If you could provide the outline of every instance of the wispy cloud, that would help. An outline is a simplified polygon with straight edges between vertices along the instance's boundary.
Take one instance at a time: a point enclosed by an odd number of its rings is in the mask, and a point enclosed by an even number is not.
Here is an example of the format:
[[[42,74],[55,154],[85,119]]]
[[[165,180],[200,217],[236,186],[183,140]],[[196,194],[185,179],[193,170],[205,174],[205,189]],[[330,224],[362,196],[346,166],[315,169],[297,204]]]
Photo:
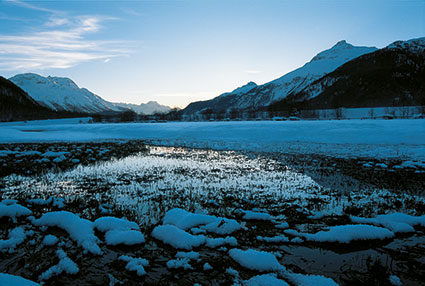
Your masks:
[[[114,19],[109,17],[88,15],[82,16],[69,16],[62,12],[38,7],[24,2],[13,0],[15,1],[8,1],[29,9],[38,10],[49,13],[50,17],[43,25],[30,32],[26,32],[15,35],[0,35],[0,70],[16,70],[25,71],[37,69],[60,68],[69,68],[84,62],[96,60],[101,60],[101,62],[109,62],[111,58],[128,55],[130,51],[130,43],[122,41],[98,40],[89,40],[90,35],[98,32],[103,28],[102,24],[107,21]]]

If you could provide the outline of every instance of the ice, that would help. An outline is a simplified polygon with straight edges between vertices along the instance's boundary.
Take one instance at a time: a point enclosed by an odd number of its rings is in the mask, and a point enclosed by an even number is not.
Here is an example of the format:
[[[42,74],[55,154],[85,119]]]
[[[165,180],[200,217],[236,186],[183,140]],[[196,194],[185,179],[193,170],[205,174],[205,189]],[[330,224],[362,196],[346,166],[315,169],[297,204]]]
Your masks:
[[[33,221],[33,224],[37,226],[54,226],[58,227],[67,231],[71,238],[80,246],[86,251],[96,255],[102,254],[102,252],[97,244],[99,240],[94,234],[93,223],[88,220],[80,218],[76,215],[70,212],[66,211],[58,211],[56,212],[51,212],[43,214],[41,218]]]
[[[166,263],[167,267],[167,268],[172,269],[183,268],[184,270],[193,269],[193,268],[189,263],[189,258],[177,258],[179,259],[171,260],[170,260]]]
[[[104,139],[142,139],[163,145],[219,149],[223,150],[243,150],[267,152],[298,153],[311,153],[337,157],[352,157],[397,158],[404,157],[406,161],[425,162],[425,138],[424,133],[425,119],[399,119],[394,120],[334,120],[300,121],[218,122],[172,122],[159,125],[146,123],[100,124],[69,124],[64,121],[59,121],[53,124],[48,121],[34,123],[29,122],[24,125],[30,128],[34,125],[44,132],[21,132],[23,123],[1,123],[0,142],[76,141],[90,141]]]
[[[12,252],[13,252],[16,247],[20,244],[24,242],[27,236],[31,236],[35,233],[32,231],[25,231],[24,227],[20,226],[15,228],[9,232],[8,239],[4,240],[0,240],[0,251],[3,252],[7,251]]]
[[[385,228],[367,225],[344,225],[334,226],[328,227],[328,230],[324,231],[320,231],[314,234],[308,233],[298,233],[296,230],[291,233],[286,232],[284,233],[300,236],[309,241],[324,242],[328,242],[349,243],[354,240],[364,240],[385,239],[394,237],[394,233]]]
[[[142,276],[146,274],[144,267],[146,267],[150,264],[149,263],[146,259],[140,258],[134,258],[129,256],[123,255],[117,258],[119,259],[119,260],[127,262],[126,269],[130,271],[136,271],[136,272],[138,276]]]
[[[60,259],[58,264],[53,266],[44,272],[40,275],[39,280],[47,280],[54,276],[60,275],[64,272],[68,274],[75,274],[79,272],[79,268],[78,267],[67,255],[62,249],[60,249],[56,251],[56,253],[59,258]]]
[[[258,275],[253,277],[248,280],[244,281],[244,285],[247,286],[288,286],[290,285],[283,280],[277,278],[275,274],[264,274],[262,275]]]
[[[37,283],[23,278],[22,277],[9,274],[5,273],[0,273],[0,286],[39,286],[41,285]]]
[[[230,257],[237,262],[242,266],[251,270],[256,270],[262,272],[267,272],[280,271],[285,270],[285,267],[278,262],[275,255],[264,251],[259,251],[251,249],[246,250],[236,249],[230,249],[229,252]]]
[[[55,245],[58,241],[59,240],[56,236],[52,235],[46,235],[44,239],[43,240],[43,245],[47,246],[51,246]]]
[[[207,238],[206,241],[206,246],[211,248],[215,248],[224,245],[237,246],[238,244],[238,243],[235,237],[232,237],[228,236],[224,238]]]
[[[338,286],[338,285],[333,279],[318,275],[307,275],[292,273],[290,273],[286,275],[286,276],[288,280],[296,285],[303,286]]]
[[[205,243],[205,236],[200,235],[196,236],[192,235],[177,227],[173,225],[161,225],[154,228],[152,232],[152,236],[157,239],[165,243],[170,245],[175,248],[180,249],[192,250],[192,248],[197,247]]]

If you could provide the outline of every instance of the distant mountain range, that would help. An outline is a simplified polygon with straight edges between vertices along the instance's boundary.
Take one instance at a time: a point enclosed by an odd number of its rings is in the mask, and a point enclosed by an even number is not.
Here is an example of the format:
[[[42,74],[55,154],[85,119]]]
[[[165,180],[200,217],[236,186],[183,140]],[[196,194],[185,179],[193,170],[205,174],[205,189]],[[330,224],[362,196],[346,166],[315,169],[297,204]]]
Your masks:
[[[424,60],[425,56],[424,48],[425,44],[425,38],[406,41],[398,41],[383,49],[378,49],[374,47],[356,47],[344,41],[339,42],[331,48],[316,55],[312,60],[301,67],[275,80],[259,86],[252,82],[231,92],[223,94],[210,100],[195,102],[188,105],[182,112],[184,116],[203,113],[228,113],[236,110],[241,111],[259,110],[268,111],[290,110],[294,107],[312,109],[316,108],[325,109],[344,107],[366,107],[412,105],[425,105],[425,77],[424,72],[425,64]]]
[[[49,77],[44,77],[33,73],[17,74],[9,80],[14,83],[26,92],[31,97],[41,105],[56,111],[64,111],[88,113],[96,113],[112,111],[122,112],[130,109],[137,113],[147,115],[157,113],[166,113],[172,109],[167,106],[161,105],[153,101],[141,105],[121,103],[113,103],[106,100],[84,88],[79,88],[75,82],[68,78],[47,76]]]

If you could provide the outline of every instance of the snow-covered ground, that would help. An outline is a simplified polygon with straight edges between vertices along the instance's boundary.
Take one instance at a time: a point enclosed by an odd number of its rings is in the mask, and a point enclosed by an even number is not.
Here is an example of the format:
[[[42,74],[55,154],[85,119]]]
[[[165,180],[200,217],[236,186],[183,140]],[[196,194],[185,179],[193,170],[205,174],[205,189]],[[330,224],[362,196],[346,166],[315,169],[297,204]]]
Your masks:
[[[346,120],[312,121],[291,121],[275,122],[269,121],[251,122],[176,122],[152,124],[146,123],[104,124],[69,124],[62,121],[51,121],[33,123],[0,124],[0,143],[54,141],[92,141],[116,139],[137,139],[148,140],[153,143],[170,146],[177,146],[207,148],[222,150],[243,150],[311,154],[321,154],[340,157],[400,158],[414,160],[425,160],[425,119],[405,119],[403,120]]]

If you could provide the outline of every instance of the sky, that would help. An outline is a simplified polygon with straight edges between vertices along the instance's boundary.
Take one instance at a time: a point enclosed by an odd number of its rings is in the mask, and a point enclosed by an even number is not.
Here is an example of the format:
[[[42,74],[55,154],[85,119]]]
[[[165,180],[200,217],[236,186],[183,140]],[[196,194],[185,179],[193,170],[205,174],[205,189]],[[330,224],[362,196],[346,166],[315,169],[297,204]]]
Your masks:
[[[153,100],[166,105],[183,108],[190,102],[209,99],[233,90],[251,81],[261,84],[271,81],[303,65],[321,51],[328,49],[342,39],[354,45],[384,47],[397,40],[406,40],[425,36],[425,0],[400,1],[388,0],[299,0],[295,1],[251,0],[156,0],[108,1],[94,0],[42,1],[0,0],[0,75],[8,78],[20,73],[31,72],[45,75],[69,77],[79,85],[110,101],[139,104]]]

